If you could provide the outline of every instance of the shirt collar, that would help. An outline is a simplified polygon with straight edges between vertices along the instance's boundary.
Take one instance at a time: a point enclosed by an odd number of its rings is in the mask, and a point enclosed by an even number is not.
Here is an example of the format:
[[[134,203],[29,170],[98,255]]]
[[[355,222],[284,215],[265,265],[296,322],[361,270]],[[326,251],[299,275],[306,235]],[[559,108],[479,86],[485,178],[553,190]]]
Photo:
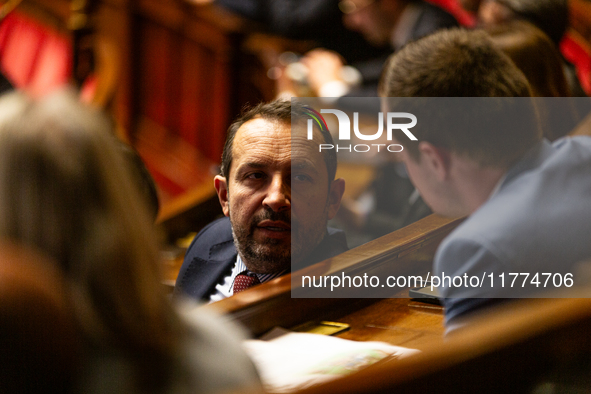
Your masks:
[[[286,273],[287,269],[282,271],[274,273],[269,273],[263,274],[248,272],[253,275],[254,275],[258,278],[261,283],[264,283],[280,276]],[[234,268],[233,273],[234,278],[239,274],[243,272],[248,270],[248,269],[238,253],[236,264]]]

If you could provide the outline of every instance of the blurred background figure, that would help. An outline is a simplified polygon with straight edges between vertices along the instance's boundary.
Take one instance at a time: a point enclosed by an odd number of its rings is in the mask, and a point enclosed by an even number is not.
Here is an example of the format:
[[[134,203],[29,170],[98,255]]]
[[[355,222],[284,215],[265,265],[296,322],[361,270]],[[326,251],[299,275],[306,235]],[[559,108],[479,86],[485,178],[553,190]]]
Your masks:
[[[560,41],[566,30],[568,23],[568,11],[567,0],[484,0],[480,2],[478,10],[479,21],[485,26],[497,25],[512,20],[526,20],[535,25],[547,34],[550,39],[557,45]]]
[[[147,205],[151,218],[156,221],[160,206],[157,189],[155,182],[136,150],[126,143],[116,140],[119,148],[124,158],[130,169],[132,180],[138,188],[141,197],[143,197]]]
[[[82,338],[83,362],[77,390],[84,393],[125,392],[183,393],[237,390],[248,385],[258,387],[258,378],[253,366],[239,346],[240,335],[228,323],[198,311],[181,315],[171,306],[160,282],[159,261],[152,219],[109,128],[109,124],[100,114],[82,106],[73,95],[61,91],[34,103],[19,92],[0,98],[0,237],[14,240],[27,247],[35,248],[54,260],[65,278],[67,291]]]
[[[0,393],[68,393],[72,391],[80,360],[80,340],[73,313],[67,294],[65,281],[55,263],[38,254],[17,245],[5,241],[0,244]]]
[[[267,32],[291,39],[313,41],[313,46],[321,47],[338,52],[347,62],[355,62],[374,57],[387,51],[388,47],[370,45],[359,32],[347,29],[343,22],[342,13],[339,7],[339,1],[334,0],[210,0],[215,4],[260,23],[263,29]]]
[[[377,96],[377,85],[383,65],[388,55],[401,47],[407,42],[424,36],[442,28],[458,26],[456,19],[441,8],[421,0],[322,0],[318,1],[262,0],[239,1],[231,0],[218,0],[214,3],[261,23],[269,32],[293,39],[313,40],[312,46],[316,48],[302,57],[296,54],[288,54],[281,57],[278,52],[268,64],[273,71],[271,76],[277,80],[279,95],[290,96],[303,96],[338,97],[349,93],[353,96]],[[293,79],[296,86],[288,84],[284,79]]]
[[[516,20],[510,22],[491,26],[485,29],[492,38],[495,45],[510,57],[527,78],[532,90],[532,94],[537,97],[567,97],[571,96],[562,65],[562,60],[559,52],[554,44],[545,33],[532,24],[525,21]]]
[[[344,69],[343,59],[336,53],[320,49],[312,51],[303,58],[302,63],[308,68],[308,79],[312,92],[319,97],[336,97],[345,95],[377,97],[377,86],[383,66],[388,55],[404,46],[407,42],[415,40],[441,29],[459,25],[454,17],[440,8],[429,3],[419,0],[343,0],[338,4],[343,14],[343,23],[348,29],[359,32],[371,44],[377,47],[388,47],[390,52],[386,55],[351,64],[358,74],[357,80],[348,76],[351,72]]]
[[[513,20],[524,20],[533,24],[545,33],[554,44],[557,49],[567,29],[568,23],[568,7],[567,0],[484,0],[480,2],[478,10],[478,19],[481,26],[488,27],[503,24]],[[563,58],[562,61],[565,74],[572,95],[576,97],[582,96],[586,96],[577,77],[575,67]]]
[[[562,97],[562,100],[540,99],[536,100],[539,107],[539,114],[545,137],[552,141],[564,136],[573,130],[587,112],[589,105],[580,100],[563,99],[571,95],[564,71],[563,61],[556,47],[546,34],[530,23],[522,20],[515,20],[505,23],[491,26],[485,29],[489,34],[496,46],[509,56],[526,77],[530,85],[532,96],[542,98]]]

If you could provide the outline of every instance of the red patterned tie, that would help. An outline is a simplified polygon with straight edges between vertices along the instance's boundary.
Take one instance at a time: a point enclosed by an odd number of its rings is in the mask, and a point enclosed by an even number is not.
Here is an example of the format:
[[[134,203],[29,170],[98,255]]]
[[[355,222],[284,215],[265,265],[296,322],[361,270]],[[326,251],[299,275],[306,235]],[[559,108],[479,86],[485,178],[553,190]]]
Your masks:
[[[237,275],[234,281],[233,290],[233,294],[236,294],[249,288],[256,285],[261,283],[256,275],[252,274],[252,272],[249,276],[248,271],[244,271]]]

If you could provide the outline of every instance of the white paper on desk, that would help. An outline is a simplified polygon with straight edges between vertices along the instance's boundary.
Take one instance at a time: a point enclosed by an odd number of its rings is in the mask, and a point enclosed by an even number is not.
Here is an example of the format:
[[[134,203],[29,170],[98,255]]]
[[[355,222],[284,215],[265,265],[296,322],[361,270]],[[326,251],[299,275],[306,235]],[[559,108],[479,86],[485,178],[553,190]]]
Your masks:
[[[356,371],[388,356],[403,357],[418,353],[418,350],[400,347],[381,342],[358,342],[324,335],[292,332],[281,328],[275,328],[258,340],[246,340],[243,344],[245,350],[258,368],[264,386],[267,391],[277,393],[285,393],[337,378]]]

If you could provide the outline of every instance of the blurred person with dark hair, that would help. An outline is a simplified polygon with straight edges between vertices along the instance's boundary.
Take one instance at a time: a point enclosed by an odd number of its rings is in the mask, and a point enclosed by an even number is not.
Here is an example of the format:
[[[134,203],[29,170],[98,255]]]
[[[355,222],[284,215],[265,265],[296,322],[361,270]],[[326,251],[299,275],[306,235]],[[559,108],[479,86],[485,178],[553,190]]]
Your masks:
[[[543,31],[552,41],[557,47],[565,33],[568,25],[568,7],[567,0],[483,0],[480,4],[478,11],[479,20],[485,26],[498,25],[513,20],[525,20],[533,24]]]
[[[546,34],[534,25],[525,21],[517,20],[502,24],[490,26],[484,29],[491,37],[496,46],[509,56],[526,77],[532,90],[532,95],[536,97],[567,97],[571,96],[562,65],[560,54],[555,46]]]
[[[535,107],[527,79],[509,58],[497,48],[485,32],[456,29],[438,33],[408,45],[389,60],[381,84],[381,94],[384,98],[384,107],[388,109],[396,102],[388,97],[414,97],[407,107],[423,125],[412,128],[417,140],[406,144],[401,154],[411,179],[427,203],[435,213],[450,217],[469,216],[439,244],[434,260],[434,277],[467,277],[491,275],[497,280],[499,275],[511,272],[535,273],[549,272],[564,275],[572,270],[575,264],[591,257],[591,244],[587,241],[591,229],[591,137],[576,137],[562,139],[553,144],[542,138]],[[500,283],[483,282],[483,286],[453,285],[448,281],[438,287],[445,306],[445,320],[448,331],[463,325],[475,312],[515,296],[529,296],[544,289],[529,285],[524,288],[501,288]]]
[[[407,43],[430,34],[438,30],[458,26],[456,19],[450,14],[438,7],[421,0],[343,0],[339,2],[343,15],[343,23],[349,29],[361,33],[369,43],[375,46],[389,47],[391,51],[397,51]],[[355,96],[377,96],[377,85],[387,56],[380,57],[352,64],[357,71],[361,86],[355,87],[347,78],[342,59],[334,52],[319,49],[310,52],[302,60],[309,70],[308,80],[314,93],[320,97],[339,97],[344,95]]]
[[[529,81],[533,97],[564,97],[560,100],[542,99],[536,100],[539,110],[544,136],[552,141],[564,136],[573,130],[582,119],[581,112],[588,112],[588,108],[584,108],[573,99],[566,99],[571,96],[564,72],[562,60],[556,47],[546,34],[532,24],[522,20],[516,20],[503,24],[491,26],[485,29],[497,47],[507,54],[516,65],[524,74]]]
[[[38,250],[54,260],[65,277],[68,293],[83,340],[83,359],[78,391],[86,393],[118,392],[133,393],[148,392],[167,393],[220,392],[260,386],[254,366],[240,348],[239,335],[231,324],[199,310],[184,310],[181,315],[172,307],[160,283],[159,256],[151,217],[136,187],[104,117],[80,104],[74,95],[62,92],[34,102],[17,92],[0,98],[0,236]]]
[[[567,0],[483,0],[480,4],[478,11],[478,19],[481,26],[488,27],[506,23],[515,20],[524,20],[530,22],[544,32],[552,41],[558,51],[559,44],[567,29],[568,25],[568,5]],[[562,64],[570,91],[572,96],[579,97],[587,96],[579,83],[574,66],[562,58]]]

